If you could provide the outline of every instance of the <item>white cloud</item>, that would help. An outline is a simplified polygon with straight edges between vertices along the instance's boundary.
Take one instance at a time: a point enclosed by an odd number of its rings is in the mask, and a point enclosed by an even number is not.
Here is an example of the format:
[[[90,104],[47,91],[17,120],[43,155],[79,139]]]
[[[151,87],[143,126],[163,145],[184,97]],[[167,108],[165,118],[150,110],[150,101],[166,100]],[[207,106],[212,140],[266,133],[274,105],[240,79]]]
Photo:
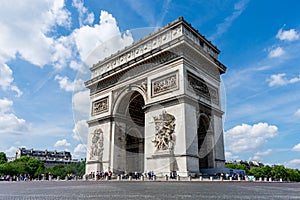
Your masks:
[[[54,147],[67,147],[71,145],[69,142],[68,143],[66,139],[62,139],[64,140],[58,140],[54,145]]]
[[[292,150],[295,151],[300,151],[300,143],[299,143],[293,147]]]
[[[216,32],[213,36],[209,37],[213,40],[221,35],[226,32],[233,22],[236,19],[241,15],[246,8],[249,1],[250,0],[240,0],[240,1],[234,4],[234,9],[233,13],[229,16],[225,18],[223,23],[217,25],[217,30]]]
[[[87,145],[82,144],[78,144],[74,149],[74,151],[73,151],[75,154],[80,153],[86,153],[86,149],[87,151],[86,146]]]
[[[299,35],[297,31],[294,29],[287,30],[283,31],[284,30],[280,29],[277,34],[276,37],[277,38],[281,40],[293,41],[299,39]]]
[[[15,92],[16,92],[16,96],[19,97],[22,95],[22,92],[17,86],[13,85],[13,80],[14,80],[12,76],[13,72],[12,71],[9,67],[8,65],[0,63],[0,87],[5,91],[9,90],[9,89]]]
[[[84,6],[84,2],[81,0],[73,0],[72,2],[72,6],[76,8],[79,14],[79,22],[80,26],[84,25],[85,24],[89,24],[91,25],[94,21],[94,15],[93,13],[89,13],[87,8]]]
[[[300,82],[300,74],[299,77],[295,77],[290,79],[286,78],[286,74],[284,73],[279,73],[281,74],[277,74],[271,75],[269,79],[267,79],[267,82],[269,82],[269,86],[271,87],[276,86],[281,86],[294,83],[299,82]]]
[[[96,24],[92,27],[87,25],[73,31],[72,36],[73,37],[80,55],[81,60],[85,62],[90,66],[90,65],[94,64],[105,57],[128,45],[132,43],[133,41],[131,34],[127,34],[121,35],[120,31],[117,25],[116,19],[112,15],[105,11],[101,11],[99,24]],[[90,60],[90,55],[95,52],[97,46],[97,60]],[[104,43],[108,42],[109,40],[109,45],[105,45]]]
[[[73,111],[75,119],[88,119],[90,111],[90,107],[89,94],[90,94],[89,90],[84,90],[86,91],[81,91],[74,94],[73,97],[72,101],[73,105]]]
[[[13,101],[3,98],[4,99],[0,99],[0,134],[19,134],[28,130],[30,128],[29,127],[24,119],[19,118],[14,114],[12,112]]]
[[[16,155],[16,152],[18,148],[14,146],[11,146],[11,147],[7,149],[4,151],[7,157],[12,157]]]
[[[79,91],[85,88],[84,85],[84,81],[81,79],[76,79],[72,82],[70,81],[68,77],[64,76],[64,77],[57,75],[56,74],[55,78],[59,83],[61,89],[63,89],[68,92],[74,92]]]
[[[295,116],[300,117],[300,107],[294,114]]]
[[[261,156],[265,156],[270,154],[272,151],[272,149],[268,149],[264,151],[259,151],[254,154],[253,160],[260,160]]]
[[[230,161],[228,160],[234,160],[238,159],[239,156],[231,154],[233,153],[231,152],[226,151],[225,154],[225,156],[226,160]]]
[[[244,124],[236,126],[225,133],[225,140],[227,148],[230,152],[237,154],[243,152],[254,152],[262,146],[267,142],[267,139],[275,137],[278,133],[278,129],[276,126],[272,125],[268,125],[268,123],[261,123],[260,121],[260,123],[252,125]]]
[[[86,121],[87,120],[81,120],[77,122],[76,123],[73,130],[73,138],[79,141],[82,141],[83,143],[87,143],[88,133],[88,125]]]
[[[280,47],[276,47],[278,48],[273,49],[269,52],[268,57],[272,58],[279,57],[285,54],[285,51]]]
[[[40,66],[51,63],[51,56],[53,52],[52,46],[54,42],[54,37],[49,36],[49,32],[53,30],[54,27],[61,26],[69,27],[71,22],[70,17],[70,12],[65,9],[64,0],[58,0],[54,1],[50,0],[42,1],[37,1],[33,4],[31,0],[24,0],[16,4],[14,1],[6,1],[1,3],[0,12],[0,19],[1,33],[2,37],[0,39],[0,57],[5,57],[7,61],[13,58],[18,54],[24,59],[35,65]]]
[[[286,167],[296,169],[300,169],[300,159],[295,159],[291,160],[283,164],[286,166]]]

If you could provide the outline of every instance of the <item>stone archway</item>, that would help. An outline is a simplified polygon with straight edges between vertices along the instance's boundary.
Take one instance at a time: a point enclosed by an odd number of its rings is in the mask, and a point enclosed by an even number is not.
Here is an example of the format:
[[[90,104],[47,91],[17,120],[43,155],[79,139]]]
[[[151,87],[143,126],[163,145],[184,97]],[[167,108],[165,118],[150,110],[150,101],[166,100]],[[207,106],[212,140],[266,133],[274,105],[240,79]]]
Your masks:
[[[211,134],[212,130],[210,119],[207,115],[203,114],[201,114],[199,118],[197,135],[198,137],[198,142],[199,162],[199,167],[200,169],[204,169],[213,167],[212,164],[213,150],[211,142],[212,142],[211,138]]]
[[[114,162],[114,171],[118,173],[132,173],[137,172],[141,173],[144,172],[144,159],[145,133],[144,129],[145,125],[145,114],[143,108],[145,104],[144,98],[138,91],[132,91],[121,97],[120,102],[117,106],[115,117],[115,139],[114,143],[115,147]]]

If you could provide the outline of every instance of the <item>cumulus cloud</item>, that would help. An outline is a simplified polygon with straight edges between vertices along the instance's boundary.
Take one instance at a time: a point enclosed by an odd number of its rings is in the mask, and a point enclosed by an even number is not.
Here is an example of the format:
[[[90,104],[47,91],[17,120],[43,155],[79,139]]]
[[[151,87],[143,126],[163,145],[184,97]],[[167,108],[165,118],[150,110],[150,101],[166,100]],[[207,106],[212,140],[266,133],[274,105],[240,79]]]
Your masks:
[[[235,160],[239,158],[239,156],[231,154],[233,153],[228,151],[227,151],[226,150],[225,155],[226,160]]]
[[[80,0],[73,0],[72,2],[72,6],[76,8],[79,14],[79,22],[80,26],[84,25],[85,24],[89,24],[91,25],[94,21],[94,15],[93,13],[89,13],[87,8],[84,6],[84,2]]]
[[[3,98],[4,99],[0,99],[0,134],[19,134],[28,130],[29,129],[29,125],[27,125],[25,120],[17,117],[12,111],[13,101]]]
[[[295,151],[300,151],[300,143],[299,143],[293,147],[292,150]]]
[[[81,60],[87,62],[88,66],[94,64],[98,61],[124,47],[132,43],[133,39],[130,33],[126,31],[126,34],[121,35],[120,31],[115,18],[112,15],[105,11],[101,11],[100,16],[100,20],[99,24],[95,24],[94,26],[83,26],[73,31],[72,36],[76,44],[77,49],[78,49]],[[97,60],[90,60],[90,55],[95,52],[95,48],[97,51],[97,56],[98,54]],[[104,44],[110,42],[108,46]],[[99,47],[103,47],[102,49]]]
[[[18,148],[14,146],[11,146],[11,147],[7,149],[4,151],[7,156],[10,157],[11,156],[12,157],[16,155],[16,152]]]
[[[285,40],[290,41],[298,40],[299,39],[299,35],[297,31],[295,29],[285,30],[280,29],[277,34],[276,37],[277,38],[281,40]]]
[[[63,77],[59,75],[56,75],[55,78],[55,80],[57,80],[60,86],[60,88],[68,92],[74,92],[79,91],[85,88],[84,85],[84,81],[81,79],[75,79],[74,81],[70,81],[68,77],[65,76]]]
[[[263,156],[269,155],[272,151],[272,149],[268,149],[264,151],[259,151],[254,154],[253,160],[261,160],[259,159]]]
[[[278,132],[278,128],[276,126],[265,123],[260,122],[260,123],[252,125],[244,124],[236,126],[233,128],[225,132],[225,140],[227,148],[230,152],[237,154],[241,152],[255,152],[266,143],[268,139],[277,136]]]
[[[295,116],[300,117],[300,107],[294,114]]]
[[[82,144],[78,144],[74,149],[74,151],[72,151],[76,154],[81,153],[86,153],[86,149],[87,151],[86,146],[87,145]]]
[[[1,89],[5,91],[10,90],[16,92],[16,96],[19,97],[22,95],[22,91],[15,85],[13,84],[13,80],[14,80],[12,76],[13,72],[12,71],[8,65],[2,63],[2,65],[0,62],[0,85]]]
[[[74,94],[73,97],[72,101],[73,105],[73,109],[74,117],[78,119],[82,119],[82,118],[86,119],[89,117],[90,109],[89,92],[88,90],[84,90],[86,91],[81,91]]]
[[[58,140],[54,145],[54,147],[67,147],[71,145],[69,142],[68,143],[66,139],[62,139],[64,140]]]
[[[86,121],[87,120],[81,120],[77,122],[76,123],[73,129],[73,138],[79,141],[82,141],[83,143],[87,143],[88,133],[88,125]]]
[[[267,79],[267,82],[269,82],[269,86],[271,87],[276,86],[281,86],[289,84],[295,83],[300,81],[300,75],[297,77],[295,77],[290,79],[286,78],[286,74],[284,73],[279,73],[281,74],[277,74],[271,75],[269,79]]]
[[[51,56],[53,52],[52,46],[56,38],[49,36],[54,27],[59,26],[69,27],[71,23],[70,12],[65,9],[65,4],[64,0],[56,0],[36,1],[33,5],[31,0],[25,0],[16,4],[14,1],[6,1],[1,3],[0,12],[0,21],[1,31],[0,46],[2,47],[0,50],[0,57],[5,57],[7,61],[16,57],[17,54],[25,60],[35,65],[40,66],[51,63]],[[27,25],[29,21],[31,25]]]
[[[286,166],[286,167],[296,169],[300,169],[300,159],[295,159],[291,160],[283,164]]]
[[[276,47],[278,48],[273,49],[269,52],[268,57],[272,58],[279,57],[285,54],[285,51],[280,47]]]

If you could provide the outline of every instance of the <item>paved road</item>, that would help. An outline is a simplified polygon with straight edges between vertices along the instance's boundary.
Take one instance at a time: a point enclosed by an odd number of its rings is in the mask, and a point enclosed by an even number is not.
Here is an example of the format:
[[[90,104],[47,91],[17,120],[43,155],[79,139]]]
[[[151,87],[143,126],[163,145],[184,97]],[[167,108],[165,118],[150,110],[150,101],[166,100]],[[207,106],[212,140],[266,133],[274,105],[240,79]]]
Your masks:
[[[62,200],[105,199],[109,199],[113,200],[118,199],[189,199],[198,199],[196,200],[207,199],[266,199],[300,199],[300,183],[287,183],[241,182],[158,182],[146,181],[144,182],[138,181],[127,182],[107,181],[47,181],[34,182],[0,182],[0,200]]]

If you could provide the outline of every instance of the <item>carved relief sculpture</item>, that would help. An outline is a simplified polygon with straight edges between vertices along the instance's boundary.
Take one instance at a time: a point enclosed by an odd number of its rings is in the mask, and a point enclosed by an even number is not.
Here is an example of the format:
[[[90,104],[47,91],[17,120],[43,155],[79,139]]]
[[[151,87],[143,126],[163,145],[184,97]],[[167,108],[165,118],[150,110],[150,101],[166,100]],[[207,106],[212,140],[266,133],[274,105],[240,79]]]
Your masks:
[[[162,78],[160,78],[152,82],[152,96],[154,96],[163,93],[172,91],[178,89],[178,77],[177,79],[178,74],[176,73],[169,75]]]
[[[102,113],[108,111],[108,97],[101,99],[94,102],[93,101],[92,110],[92,114],[94,115]]]
[[[155,117],[152,118],[154,118],[155,128],[155,136],[153,142],[156,149],[156,151],[164,150],[168,150],[173,151],[176,139],[174,132],[175,132],[175,118],[173,115],[169,114],[165,111],[163,111],[163,113]]]
[[[92,159],[100,161],[102,161],[104,147],[103,149],[103,133],[102,129],[98,128],[100,129],[96,129],[93,134],[92,141],[90,156],[91,161]]]

